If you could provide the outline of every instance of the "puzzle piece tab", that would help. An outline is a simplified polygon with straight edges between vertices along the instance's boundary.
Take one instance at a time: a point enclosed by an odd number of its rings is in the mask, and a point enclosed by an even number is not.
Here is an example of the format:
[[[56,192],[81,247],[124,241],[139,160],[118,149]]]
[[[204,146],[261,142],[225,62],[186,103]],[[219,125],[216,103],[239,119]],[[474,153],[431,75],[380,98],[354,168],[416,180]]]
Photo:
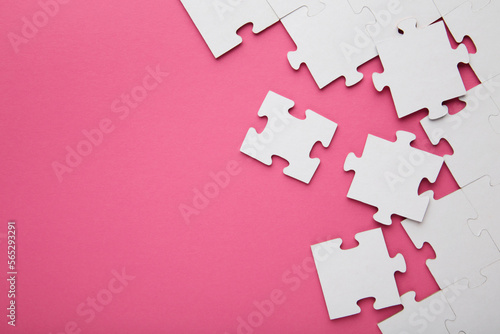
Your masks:
[[[330,319],[335,319],[359,313],[360,309],[357,302],[363,298],[375,297],[374,309],[380,309],[401,304],[394,276],[395,271],[406,272],[406,264],[402,255],[398,253],[393,259],[389,256],[381,228],[375,229],[356,234],[355,238],[359,243],[358,247],[346,250],[341,249],[342,239],[336,239],[313,245],[311,247],[321,285],[326,303]]]
[[[258,33],[264,30],[278,21],[278,18],[266,0],[215,0],[211,1],[201,0],[181,0],[182,3],[215,57],[217,58],[237,46],[242,42],[242,38],[236,34],[238,29],[248,23],[253,23],[253,33]]]
[[[320,89],[342,76],[345,77],[347,87],[359,82],[363,76],[356,68],[377,56],[377,52],[372,40],[365,31],[365,26],[370,23],[375,23],[375,19],[368,9],[364,9],[361,13],[357,14],[352,9],[347,0],[323,0],[326,6],[321,12],[314,16],[308,16],[308,8],[300,8],[280,20],[297,46],[297,50],[288,53],[289,62],[294,69],[298,70],[301,64],[305,63]]]
[[[373,81],[377,90],[381,92],[384,87],[390,87],[398,116],[401,118],[427,107],[430,119],[437,119],[447,114],[447,107],[441,104],[445,101],[464,95],[466,91],[457,66],[460,62],[467,63],[469,59],[466,47],[462,44],[455,50],[451,48],[443,22],[438,22],[422,29],[417,29],[415,19],[409,19],[401,22],[398,27],[404,31],[404,35],[376,43],[378,52],[385,71],[381,74],[373,73]]]
[[[484,282],[484,278],[480,274],[481,269],[500,259],[500,253],[492,239],[486,234],[475,236],[469,228],[468,220],[476,217],[476,213],[463,192],[459,190],[438,200],[432,198],[423,221],[419,222],[408,220],[402,222],[403,227],[416,247],[420,250],[425,242],[429,243],[435,251],[436,259],[427,259],[426,263],[430,271],[440,288],[442,289],[459,280],[466,278],[470,280],[472,285],[478,285]]]
[[[310,110],[306,110],[306,120],[300,120],[290,115],[288,111],[293,107],[294,102],[273,92],[269,92],[264,101],[258,113],[260,117],[268,117],[268,122],[263,132],[259,134],[253,127],[249,129],[240,150],[251,157],[267,165],[271,165],[273,155],[279,156],[287,160],[290,164],[282,171],[287,175],[297,179],[305,183],[309,183],[321,161],[317,158],[311,159],[309,155],[314,143],[320,141],[324,147],[328,147],[337,128],[337,124]]]
[[[325,6],[323,2],[319,0],[267,0],[270,5],[280,19],[286,16],[301,7],[308,7],[308,15],[312,16],[316,15],[323,10]]]
[[[480,85],[468,91],[466,96],[459,98],[467,104],[463,110],[453,115],[447,115],[439,120],[422,119],[421,124],[430,140],[436,146],[442,138],[452,146],[454,153],[444,157],[447,165],[458,184],[462,188],[468,184],[486,175],[490,176],[492,185],[500,184],[500,138],[500,134],[495,132],[490,122],[490,117],[499,114],[499,110],[489,95],[484,85]]]
[[[418,195],[418,188],[422,179],[426,178],[431,182],[435,182],[444,160],[438,156],[414,148],[409,145],[415,138],[414,134],[402,131],[396,133],[397,139],[395,143],[370,135],[368,136],[362,158],[357,158],[352,152],[347,156],[344,166],[345,171],[355,170],[355,175],[347,196],[352,199],[377,207],[379,211],[373,216],[377,222],[387,225],[391,225],[391,214],[397,214],[418,221],[422,221],[430,199],[424,195]]]

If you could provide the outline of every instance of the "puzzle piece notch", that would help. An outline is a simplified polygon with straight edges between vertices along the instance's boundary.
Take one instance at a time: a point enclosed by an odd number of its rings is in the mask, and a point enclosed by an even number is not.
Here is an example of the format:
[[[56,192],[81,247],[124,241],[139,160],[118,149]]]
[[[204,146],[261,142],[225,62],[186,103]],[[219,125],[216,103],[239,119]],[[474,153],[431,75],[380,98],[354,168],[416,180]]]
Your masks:
[[[311,247],[317,270],[330,318],[336,319],[359,313],[360,309],[356,302],[362,299],[375,297],[374,309],[380,309],[401,304],[394,276],[395,271],[406,272],[406,264],[403,256],[399,254],[392,258],[389,256],[381,228],[378,228],[356,234],[355,238],[359,243],[358,247],[346,250],[341,249],[342,239],[336,239],[313,245]]]
[[[477,214],[462,191],[458,190],[438,200],[432,197],[432,192],[428,192],[431,197],[430,203],[423,221],[419,222],[408,220],[402,222],[403,227],[416,247],[420,250],[427,241],[435,251],[436,259],[427,259],[426,264],[441,290],[460,279],[467,278],[475,285],[479,285],[484,282],[484,278],[480,273],[481,269],[497,260],[500,260],[500,253],[493,241],[488,235],[475,236],[468,227],[468,220],[476,218]]]
[[[391,142],[368,134],[362,157],[358,158],[352,152],[347,156],[344,166],[345,171],[355,171],[355,175],[347,195],[350,198],[377,207],[378,211],[374,216],[375,221],[388,226],[392,223],[391,215],[396,214],[419,221],[423,219],[430,199],[425,195],[418,195],[418,188],[422,179],[425,178],[432,182],[436,180],[443,162],[441,157],[411,147],[410,143],[417,137],[413,134],[403,131],[396,132],[397,141]]]
[[[319,0],[267,0],[270,5],[273,9],[278,17],[281,19],[289,14],[302,7],[307,7],[309,16],[314,16],[318,14],[325,8],[325,4]]]
[[[266,0],[238,0],[234,1],[226,0],[216,0],[212,1],[200,0],[180,0],[204,39],[214,56],[218,58],[235,47],[242,43],[242,38],[236,33],[240,28],[249,23],[253,23],[253,32],[256,34],[264,30],[278,21],[278,18]]]
[[[448,114],[448,109],[442,102],[464,95],[466,91],[457,67],[458,63],[468,63],[469,57],[465,44],[459,45],[455,50],[451,48],[443,22],[438,22],[422,29],[416,29],[416,19],[408,19],[399,23],[399,29],[403,30],[404,34],[376,44],[384,69],[384,73],[374,73],[372,77],[376,89],[381,92],[384,87],[389,87],[396,107],[398,117],[401,118],[425,108],[429,109],[429,118],[433,120],[440,118]]]
[[[449,115],[437,120],[431,120],[427,117],[421,120],[421,124],[430,140],[436,146],[443,138],[450,144],[454,151],[453,155],[446,155],[444,159],[452,174],[461,188],[474,181],[486,175],[490,176],[492,185],[500,184],[500,149],[500,134],[495,132],[490,121],[491,116],[499,115],[498,108],[488,93],[488,88],[483,84],[469,90],[465,96],[460,98],[467,106],[461,111],[453,115]]]
[[[473,41],[476,47],[477,52],[470,55],[470,65],[480,80],[484,82],[500,74],[500,64],[498,60],[500,57],[500,43],[498,43],[498,35],[500,35],[500,27],[498,24],[498,18],[500,14],[500,2],[495,0],[478,10],[474,10],[472,2],[466,2],[444,16],[445,22],[453,36],[458,43],[462,42],[465,36],[469,36]]]
[[[314,144],[319,141],[324,147],[328,147],[337,128],[337,124],[310,110],[306,110],[306,120],[301,120],[289,115],[289,109],[293,108],[294,102],[271,91],[267,95],[258,113],[259,117],[268,117],[268,122],[263,132],[259,134],[253,127],[249,129],[242,145],[240,151],[267,165],[272,165],[272,156],[277,155],[288,161],[289,165],[283,169],[284,174],[297,179],[305,183],[309,183],[321,160],[317,158],[311,159],[309,155]]]
[[[354,13],[347,0],[323,0],[326,6],[320,13],[312,17],[308,15],[307,8],[300,8],[282,19],[282,23],[297,46],[297,50],[288,53],[288,59],[292,67],[296,70],[305,62],[320,90],[340,77],[344,77],[346,86],[351,86],[357,83],[363,78],[363,74],[358,72],[357,68],[378,55],[373,41],[364,31],[367,24],[376,22],[371,12],[367,8],[358,14]]]
[[[419,302],[415,300],[416,293],[411,291],[401,296],[402,305],[404,306],[404,310],[385,320],[377,324],[383,334],[419,334],[423,333],[444,334],[449,334],[446,328],[445,322],[450,319],[454,319],[455,315],[441,290]]]

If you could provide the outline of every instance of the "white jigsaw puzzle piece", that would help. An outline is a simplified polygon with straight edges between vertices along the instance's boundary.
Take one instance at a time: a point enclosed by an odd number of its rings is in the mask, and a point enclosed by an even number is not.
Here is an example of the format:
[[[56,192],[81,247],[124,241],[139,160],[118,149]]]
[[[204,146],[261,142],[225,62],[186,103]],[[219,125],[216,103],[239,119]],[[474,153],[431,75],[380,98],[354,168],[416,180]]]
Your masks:
[[[306,120],[301,120],[290,115],[289,110],[294,106],[294,102],[271,91],[267,95],[258,113],[258,117],[268,117],[268,122],[263,132],[259,134],[253,127],[249,129],[240,150],[251,157],[267,165],[271,165],[273,155],[277,155],[288,161],[289,165],[283,169],[284,174],[297,179],[308,184],[320,163],[318,158],[311,159],[309,155],[312,148],[317,141],[321,142],[324,147],[328,147],[337,128],[337,124],[322,116],[310,110],[306,110]]]
[[[500,309],[500,261],[492,264],[482,270],[482,274],[487,277],[486,282],[478,287],[470,289],[464,289],[466,282],[459,282],[448,288],[443,291],[457,319],[451,321],[447,321],[446,324],[450,334],[457,334],[461,333],[474,334],[496,334],[500,333],[500,318],[497,313]]]
[[[498,108],[489,95],[483,84],[468,91],[466,96],[459,98],[468,105],[461,111],[453,115],[449,115],[437,120],[431,120],[427,117],[421,120],[421,124],[430,140],[436,146],[441,139],[445,139],[453,149],[454,153],[444,157],[447,165],[458,184],[462,188],[468,184],[486,175],[490,176],[493,186],[500,183],[500,138],[500,134],[495,132],[490,121],[490,117],[499,114]]]
[[[347,196],[352,199],[377,207],[378,211],[374,216],[375,221],[389,226],[392,222],[391,215],[395,214],[418,221],[423,220],[429,201],[429,197],[425,195],[418,195],[418,188],[422,179],[426,178],[431,182],[435,182],[443,163],[443,158],[412,147],[409,145],[415,138],[415,134],[399,130],[396,134],[397,138],[396,142],[391,142],[368,134],[362,157],[358,159],[352,152],[347,156],[344,166],[345,171],[355,170],[355,174]]]
[[[359,243],[358,247],[346,250],[341,249],[342,239],[336,239],[313,245],[311,247],[318,274],[326,303],[330,319],[335,319],[359,313],[361,308],[356,304],[359,300],[371,297],[375,298],[374,309],[380,309],[396,305],[401,303],[394,276],[395,271],[406,272],[406,265],[403,255],[397,254],[393,259],[389,256],[383,235],[382,230],[379,228],[356,234],[355,238]]]
[[[363,76],[356,68],[378,55],[374,43],[365,31],[365,26],[370,23],[374,23],[375,19],[367,8],[357,15],[346,0],[323,0],[326,6],[320,13],[314,16],[309,16],[307,8],[300,8],[282,19],[282,23],[297,46],[297,50],[288,53],[289,62],[294,69],[298,70],[301,64],[305,63],[320,89],[342,76],[345,77],[346,86],[351,86],[359,82]]]
[[[356,12],[360,12],[364,7],[368,7],[375,17],[377,21],[375,24],[366,26],[368,34],[372,37],[375,42],[379,42],[393,38],[399,34],[398,29],[398,24],[406,19],[412,18],[416,19],[419,27],[425,27],[438,20],[441,16],[433,0],[349,0],[351,5]]]
[[[404,117],[426,107],[429,111],[429,117],[435,120],[449,113],[447,107],[442,104],[446,101],[464,95],[466,91],[457,67],[457,63],[467,63],[469,58],[466,47],[462,44],[455,50],[451,48],[443,22],[438,22],[422,29],[417,29],[415,19],[409,19],[401,22],[398,27],[404,31],[404,35],[397,36],[392,39],[377,43],[377,47],[385,72],[373,74],[373,81],[377,90],[381,92],[384,87],[389,87],[397,110],[398,117]]]
[[[210,49],[215,57],[217,58],[242,43],[242,38],[237,35],[237,30],[248,23],[253,23],[253,32],[257,34],[277,22],[278,18],[266,0],[214,0],[210,1],[202,0],[181,0],[182,3]]]
[[[442,289],[466,277],[474,285],[479,285],[484,282],[484,278],[480,273],[481,269],[497,260],[500,260],[500,253],[493,241],[486,233],[478,237],[473,234],[468,225],[468,220],[478,216],[462,191],[458,190],[438,200],[432,198],[423,221],[419,222],[408,220],[402,222],[403,227],[416,247],[420,250],[425,242],[429,243],[435,251],[436,259],[427,259],[426,264],[438,285]]]
[[[401,300],[404,307],[404,310],[385,320],[377,324],[383,334],[419,334],[423,333],[438,334],[449,334],[445,324],[446,320],[456,318],[442,291],[436,293],[419,302],[415,300],[416,293],[411,291],[401,296]]]
[[[465,36],[469,36],[473,41],[476,47],[476,53],[470,55],[470,65],[480,80],[484,82],[500,74],[500,42],[499,38],[500,32],[500,24],[498,24],[500,13],[500,1],[496,0],[492,0],[488,5],[479,10],[473,10],[471,2],[466,2],[443,17],[450,31],[457,42],[461,42]]]
[[[323,10],[325,6],[323,2],[319,0],[267,0],[270,5],[280,19],[286,16],[301,7],[308,7],[308,15],[312,16],[316,15]]]
[[[469,220],[469,226],[474,234],[478,236],[480,235],[486,230],[497,246],[500,250],[500,225],[499,221],[500,213],[500,185],[494,186],[490,186],[490,180],[488,177],[484,177],[464,187],[463,190],[469,200],[476,211],[478,215],[477,219]]]

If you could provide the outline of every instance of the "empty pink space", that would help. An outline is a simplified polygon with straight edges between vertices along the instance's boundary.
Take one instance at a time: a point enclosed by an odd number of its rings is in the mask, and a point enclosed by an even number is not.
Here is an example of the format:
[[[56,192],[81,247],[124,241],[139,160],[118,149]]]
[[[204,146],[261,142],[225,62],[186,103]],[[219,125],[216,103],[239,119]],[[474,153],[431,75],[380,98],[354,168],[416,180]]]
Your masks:
[[[26,26],[49,1],[3,1],[0,5],[0,108],[0,249],[5,250],[7,222],[14,219],[17,225],[17,316],[15,328],[9,326],[3,313],[0,324],[1,333],[105,333],[246,333],[379,333],[377,323],[401,310],[399,306],[375,312],[372,299],[360,301],[361,314],[331,322],[329,319],[309,245],[334,238],[344,239],[343,249],[357,246],[354,234],[381,226],[372,219],[376,209],[345,197],[354,174],[343,172],[344,159],[350,151],[360,157],[368,133],[393,141],[397,130],[411,131],[418,136],[412,146],[440,155],[452,152],[446,142],[432,147],[419,123],[426,110],[398,120],[389,90],[377,93],[371,80],[371,73],[384,71],[378,57],[361,67],[365,79],[348,89],[341,78],[320,91],[305,66],[294,72],[287,60],[287,52],[297,49],[280,23],[255,36],[249,24],[238,31],[245,42],[216,61],[180,2],[171,0],[86,2],[61,0],[41,27],[30,30]],[[256,114],[269,89],[295,101],[291,114],[303,119],[308,108],[339,124],[329,149],[317,144],[310,155],[322,161],[309,186],[282,174],[288,162],[275,157],[270,168],[238,152],[248,128],[264,129],[266,122]],[[424,263],[435,255],[429,245],[417,251],[399,223],[401,218],[393,217],[393,225],[383,229],[390,255],[403,254],[409,270],[396,276],[400,294],[414,289],[419,300],[439,290]],[[435,185],[424,181],[419,192],[432,189],[439,198],[458,188],[448,170],[444,167]],[[478,82],[467,66],[460,67],[468,89]],[[0,304],[5,312],[7,306],[7,283],[0,292]],[[194,210],[188,215],[182,213],[185,206]],[[13,33],[24,38],[13,43]],[[6,265],[1,266],[1,276],[6,275]]]

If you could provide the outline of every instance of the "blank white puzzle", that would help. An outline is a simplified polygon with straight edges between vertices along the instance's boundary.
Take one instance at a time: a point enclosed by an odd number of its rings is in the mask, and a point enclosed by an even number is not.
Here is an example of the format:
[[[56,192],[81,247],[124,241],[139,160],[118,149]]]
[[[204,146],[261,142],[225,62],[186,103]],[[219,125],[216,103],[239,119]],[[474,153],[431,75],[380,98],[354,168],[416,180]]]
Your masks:
[[[319,0],[267,0],[270,5],[280,19],[286,16],[301,7],[308,7],[308,15],[312,16],[316,15],[323,10],[325,6],[323,2]]]

